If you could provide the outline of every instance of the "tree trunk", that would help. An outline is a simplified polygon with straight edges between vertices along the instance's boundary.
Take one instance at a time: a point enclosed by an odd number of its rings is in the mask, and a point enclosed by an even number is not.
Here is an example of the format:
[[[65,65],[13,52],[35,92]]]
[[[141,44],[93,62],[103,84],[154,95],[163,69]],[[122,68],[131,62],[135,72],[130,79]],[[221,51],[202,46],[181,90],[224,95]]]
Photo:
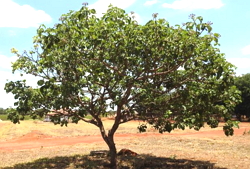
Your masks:
[[[119,127],[119,123],[121,119],[121,109],[122,108],[118,107],[117,114],[115,121],[112,127],[108,132],[108,134],[106,134],[103,124],[100,118],[96,117],[95,118],[97,121],[97,125],[99,128],[101,132],[101,134],[104,140],[108,146],[109,148],[110,154],[110,168],[113,169],[117,169],[117,153],[116,146],[114,142],[114,134],[118,127]]]
[[[102,125],[100,128],[102,136],[104,140],[108,146],[109,147],[110,163],[110,168],[113,169],[117,169],[117,153],[116,146],[114,142],[114,131],[116,130],[110,130],[107,136],[105,132],[105,131]]]
[[[117,152],[115,144],[113,140],[113,135],[111,139],[109,135],[108,140],[110,141],[107,143],[109,148],[110,154],[110,168],[113,169],[117,169]]]

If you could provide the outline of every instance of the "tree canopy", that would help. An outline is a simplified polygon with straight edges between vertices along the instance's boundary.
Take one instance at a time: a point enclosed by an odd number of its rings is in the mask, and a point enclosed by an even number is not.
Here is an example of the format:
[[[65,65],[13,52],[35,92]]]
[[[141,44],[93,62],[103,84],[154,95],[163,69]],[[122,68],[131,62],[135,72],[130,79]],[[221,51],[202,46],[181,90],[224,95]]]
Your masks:
[[[199,130],[206,123],[212,127],[218,127],[218,118],[223,117],[226,121],[224,129],[226,135],[232,135],[235,123],[230,120],[232,111],[239,98],[239,93],[234,85],[234,66],[225,60],[224,54],[220,53],[218,40],[221,35],[212,32],[211,22],[204,22],[201,16],[190,15],[190,21],[184,24],[172,26],[164,19],[158,19],[157,14],[153,14],[153,19],[143,25],[139,24],[122,9],[110,6],[106,13],[101,18],[95,17],[95,10],[84,6],[78,11],[71,11],[60,18],[60,22],[51,28],[41,25],[34,39],[34,49],[21,54],[15,49],[11,49],[18,57],[17,61],[12,64],[13,72],[20,71],[40,78],[36,88],[26,85],[26,80],[6,83],[5,90],[14,94],[16,110],[9,114],[9,118],[16,124],[23,115],[29,114],[34,117],[38,115],[42,116],[52,110],[60,113],[60,109],[67,111],[75,124],[80,120],[96,125],[100,130],[102,137],[110,149],[111,165],[116,167],[116,148],[114,142],[114,134],[120,124],[138,118],[152,125],[161,132],[169,132],[177,128],[183,129],[187,127]],[[114,125],[107,131],[103,125],[101,117],[106,116],[109,110],[115,111]],[[60,118],[55,118],[53,123],[67,125],[67,121],[60,121]],[[147,126],[145,124],[138,127],[140,131],[145,131]],[[92,119],[84,118],[88,114],[92,115]]]
[[[250,117],[250,73],[244,75],[236,77],[235,84],[237,87],[241,92],[242,102],[238,104],[235,108],[235,112],[239,120],[241,120],[241,116],[244,115],[248,117]]]

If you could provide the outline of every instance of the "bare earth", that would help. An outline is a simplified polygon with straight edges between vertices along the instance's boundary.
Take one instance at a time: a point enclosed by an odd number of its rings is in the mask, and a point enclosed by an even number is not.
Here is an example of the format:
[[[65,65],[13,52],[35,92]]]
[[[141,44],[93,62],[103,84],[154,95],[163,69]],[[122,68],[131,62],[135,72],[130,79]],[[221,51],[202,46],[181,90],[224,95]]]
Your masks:
[[[209,161],[219,167],[232,169],[236,168],[243,169],[250,169],[250,134],[242,135],[250,130],[250,123],[240,123],[240,129],[235,129],[235,133],[233,137],[226,137],[223,132],[221,125],[217,129],[204,128],[197,132],[193,130],[177,130],[171,133],[160,134],[150,128],[147,133],[142,134],[137,132],[136,128],[139,122],[135,121],[121,125],[115,136],[115,140],[117,144],[117,149],[128,148],[140,154],[151,154],[156,156],[176,158],[177,159],[183,159]],[[78,154],[87,154],[93,150],[102,150],[107,148],[96,127],[88,124],[82,123],[77,125],[73,124],[69,124],[69,127],[65,127],[55,126],[51,123],[37,122],[30,121],[28,122],[23,122],[19,125],[14,125],[9,122],[0,122],[0,167],[9,166],[22,162],[27,162],[38,158]],[[112,121],[110,119],[105,121],[107,128],[108,128],[112,125]]]

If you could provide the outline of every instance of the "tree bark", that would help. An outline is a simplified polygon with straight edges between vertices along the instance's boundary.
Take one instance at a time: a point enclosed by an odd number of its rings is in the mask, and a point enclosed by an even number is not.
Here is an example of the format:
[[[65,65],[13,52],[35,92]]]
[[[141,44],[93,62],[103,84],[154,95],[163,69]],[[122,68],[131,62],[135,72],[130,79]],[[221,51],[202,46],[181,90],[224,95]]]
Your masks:
[[[112,137],[109,136],[108,138],[109,142],[107,143],[109,148],[110,154],[110,168],[113,169],[117,169],[117,153],[116,146],[113,139],[113,135]]]
[[[119,125],[119,123],[114,123],[117,124],[113,126],[111,130],[109,130],[108,134],[106,134],[103,124],[101,120],[97,118],[97,122],[98,126],[100,129],[102,137],[108,146],[109,147],[110,163],[110,168],[113,169],[117,169],[117,153],[116,146],[114,142],[114,134]]]
[[[105,137],[108,139],[104,139],[108,146],[110,151],[110,168],[113,169],[117,169],[117,153],[116,146],[114,142],[114,134],[118,128],[120,123],[121,117],[121,108],[124,104],[125,103],[121,103],[119,107],[118,105],[117,111],[117,115],[115,119],[114,123],[112,127],[108,132],[108,136]]]
[[[97,121],[97,125],[99,128],[102,136],[107,145],[108,145],[110,153],[110,168],[113,169],[117,169],[117,153],[116,146],[114,142],[114,134],[118,128],[120,123],[121,117],[121,108],[123,104],[121,104],[117,109],[117,115],[115,119],[114,123],[112,127],[108,132],[108,135],[105,131],[104,126],[100,118],[99,117],[95,117],[96,121]]]
[[[102,136],[104,140],[108,146],[109,148],[110,164],[110,168],[113,169],[117,169],[117,153],[116,146],[114,142],[114,134],[109,133],[107,137],[107,135],[102,135]]]

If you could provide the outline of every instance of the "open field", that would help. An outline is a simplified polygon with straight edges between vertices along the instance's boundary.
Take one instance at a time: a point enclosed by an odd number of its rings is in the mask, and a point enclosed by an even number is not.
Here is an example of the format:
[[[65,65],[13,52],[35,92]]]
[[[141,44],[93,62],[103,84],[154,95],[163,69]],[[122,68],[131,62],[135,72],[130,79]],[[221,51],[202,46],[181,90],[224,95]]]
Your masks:
[[[199,132],[192,130],[177,130],[169,134],[159,134],[151,128],[147,133],[140,134],[137,130],[138,122],[131,122],[121,125],[115,137],[117,149],[127,148],[138,153],[140,156],[132,157],[119,157],[121,168],[184,168],[207,168],[250,169],[250,132],[250,123],[240,123],[240,129],[235,129],[235,136],[230,137],[226,137],[223,133],[221,125],[215,129],[204,128]],[[81,122],[78,124],[71,124],[67,127],[56,126],[51,123],[47,123],[39,121],[25,121],[20,124],[15,125],[9,122],[0,122],[0,168],[66,168],[70,169],[79,168],[102,168],[107,162],[107,157],[100,157],[88,156],[90,151],[101,150],[107,150],[107,146],[102,139],[97,128],[95,126]],[[112,125],[111,120],[104,121],[107,129]]]

